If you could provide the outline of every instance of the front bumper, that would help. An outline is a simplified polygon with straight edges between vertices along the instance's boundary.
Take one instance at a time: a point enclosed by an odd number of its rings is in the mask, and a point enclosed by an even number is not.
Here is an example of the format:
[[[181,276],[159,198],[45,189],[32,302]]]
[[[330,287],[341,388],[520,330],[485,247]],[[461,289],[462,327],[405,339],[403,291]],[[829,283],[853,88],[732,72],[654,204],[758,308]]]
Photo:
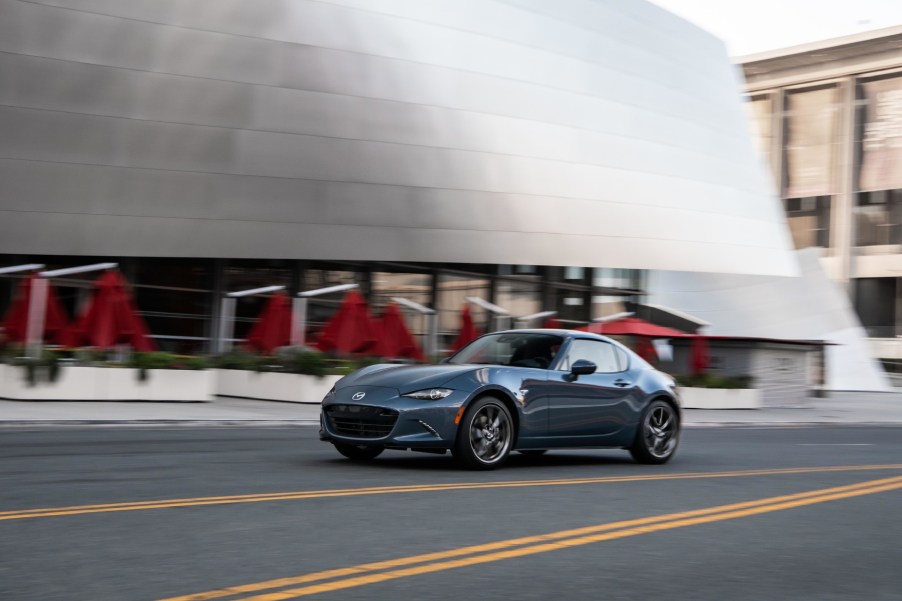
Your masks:
[[[340,390],[324,401],[320,418],[320,439],[324,441],[399,449],[422,449],[431,450],[452,448],[458,428],[454,422],[460,408],[466,400],[466,395],[456,391],[444,399],[433,401],[425,401],[400,396],[397,390],[355,386],[348,390]],[[351,396],[365,392],[364,400],[353,401]]]

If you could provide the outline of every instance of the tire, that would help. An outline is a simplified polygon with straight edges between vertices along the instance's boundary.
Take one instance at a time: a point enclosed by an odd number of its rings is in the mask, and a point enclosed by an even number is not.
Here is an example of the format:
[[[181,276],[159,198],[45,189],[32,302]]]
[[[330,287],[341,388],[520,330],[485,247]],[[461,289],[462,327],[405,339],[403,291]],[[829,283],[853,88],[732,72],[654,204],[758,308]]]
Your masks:
[[[457,460],[470,469],[487,470],[498,468],[507,460],[514,441],[514,430],[513,421],[508,410],[501,401],[492,397],[483,397],[473,402],[462,418],[452,453]]]
[[[520,450],[517,452],[526,456],[530,456],[532,457],[544,455],[548,451],[545,449],[529,449],[525,450]]]
[[[654,400],[645,410],[640,421],[633,444],[628,451],[637,462],[647,464],[663,464],[670,460],[676,451],[679,442],[680,430],[679,416],[675,408],[670,404],[661,400]]]
[[[374,459],[384,451],[384,447],[378,446],[354,445],[335,442],[333,444],[338,452],[349,459],[356,461],[366,461]]]

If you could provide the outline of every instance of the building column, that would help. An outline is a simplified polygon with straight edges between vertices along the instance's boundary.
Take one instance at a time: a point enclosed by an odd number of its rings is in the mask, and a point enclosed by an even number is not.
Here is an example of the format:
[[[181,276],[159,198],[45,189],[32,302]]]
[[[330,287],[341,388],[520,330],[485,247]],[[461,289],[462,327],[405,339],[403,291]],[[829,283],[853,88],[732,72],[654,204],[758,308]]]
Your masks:
[[[837,267],[835,274],[835,280],[844,286],[850,299],[854,294],[854,287],[851,280],[854,276],[853,256],[854,242],[854,214],[855,194],[854,190],[855,148],[855,123],[856,101],[855,78],[849,77],[839,83],[839,121],[836,157],[834,167],[836,192],[831,203],[831,230],[830,234],[832,254],[835,258]]]
[[[225,287],[225,275],[224,273],[227,262],[225,259],[212,259],[211,264],[210,286],[211,288],[209,297],[210,317],[206,322],[204,335],[207,339],[207,353],[212,354],[222,351],[218,347],[219,325],[221,317],[221,302],[226,292]]]

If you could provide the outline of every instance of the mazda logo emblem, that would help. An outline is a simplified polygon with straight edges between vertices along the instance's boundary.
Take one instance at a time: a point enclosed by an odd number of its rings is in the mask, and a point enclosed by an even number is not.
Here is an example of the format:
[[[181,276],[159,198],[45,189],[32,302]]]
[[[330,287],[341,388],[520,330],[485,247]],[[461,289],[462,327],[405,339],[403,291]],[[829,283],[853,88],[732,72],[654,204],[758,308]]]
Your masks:
[[[362,400],[365,396],[365,392],[358,392],[351,396],[352,400],[357,401]]]

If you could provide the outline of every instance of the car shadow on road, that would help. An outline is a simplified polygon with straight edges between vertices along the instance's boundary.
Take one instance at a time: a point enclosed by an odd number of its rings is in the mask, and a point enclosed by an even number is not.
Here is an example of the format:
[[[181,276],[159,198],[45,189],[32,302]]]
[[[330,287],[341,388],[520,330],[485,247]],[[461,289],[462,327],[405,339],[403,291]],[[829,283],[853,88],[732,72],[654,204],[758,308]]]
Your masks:
[[[525,455],[514,452],[500,469],[504,471],[509,470],[539,468],[556,468],[586,466],[637,465],[627,453],[615,451],[553,451],[539,456]],[[413,452],[387,452],[375,459],[368,461],[354,461],[339,457],[321,462],[330,465],[372,469],[419,471],[475,472],[461,466],[449,453],[442,455]]]

